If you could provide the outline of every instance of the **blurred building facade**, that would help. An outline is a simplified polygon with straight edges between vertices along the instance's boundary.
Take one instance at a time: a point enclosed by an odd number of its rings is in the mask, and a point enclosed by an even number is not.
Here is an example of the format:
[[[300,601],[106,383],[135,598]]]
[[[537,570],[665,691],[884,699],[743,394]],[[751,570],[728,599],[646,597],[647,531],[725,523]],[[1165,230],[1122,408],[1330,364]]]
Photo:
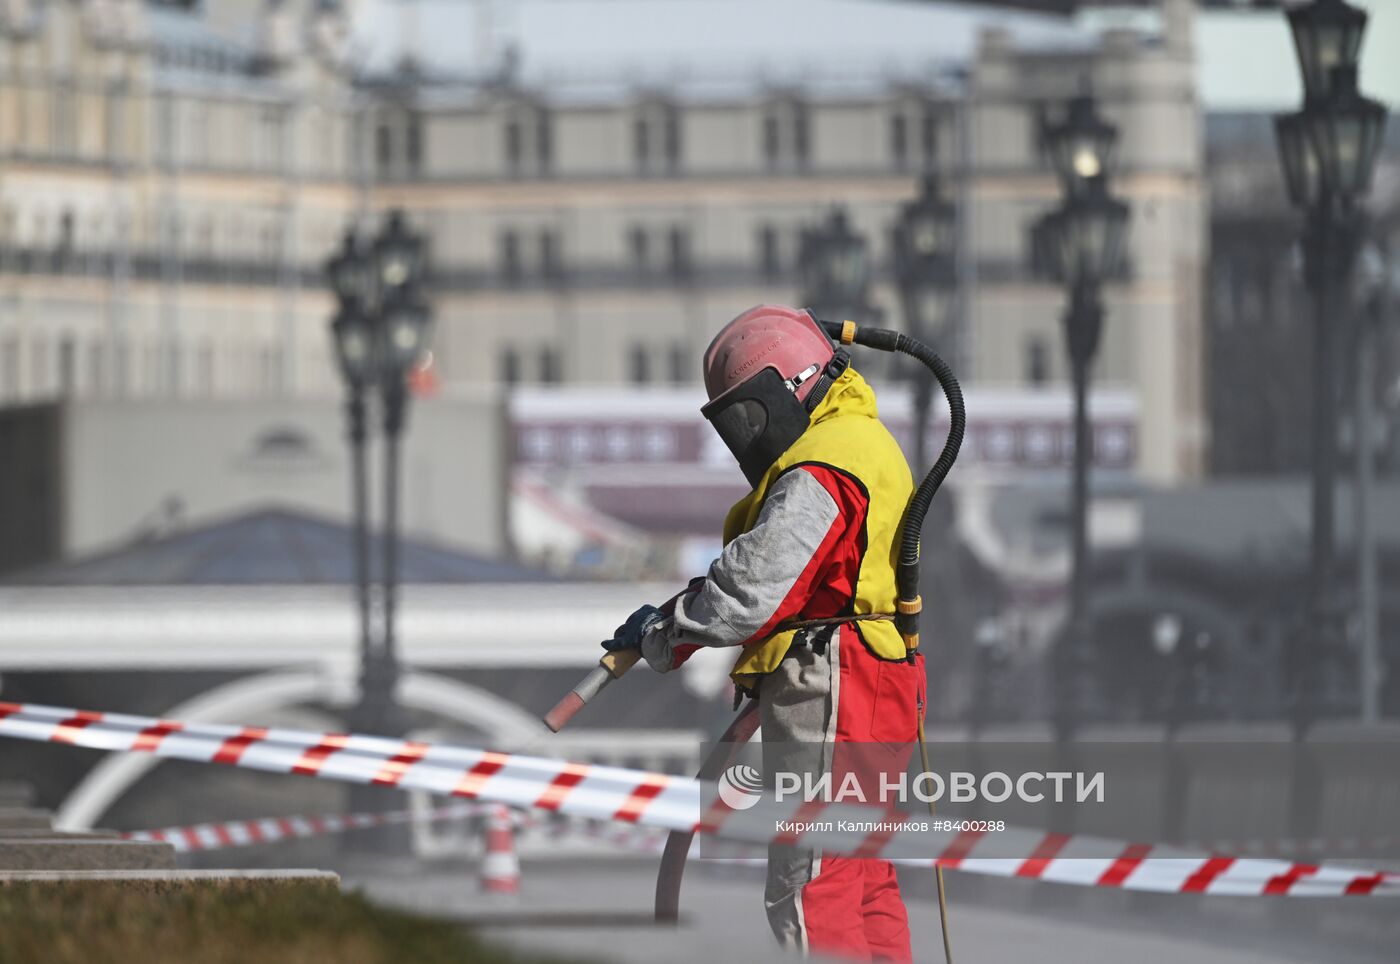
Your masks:
[[[1029,276],[1028,226],[1059,192],[1037,145],[1040,118],[1086,88],[1121,129],[1119,191],[1132,203],[1131,278],[1113,289],[1097,379],[1139,394],[1138,472],[1156,482],[1194,478],[1202,469],[1206,437],[1200,380],[1200,284],[1205,250],[1199,110],[1194,92],[1190,3],[1167,0],[1156,34],[1113,29],[1083,48],[1023,49],[991,30],[972,61],[902,76],[813,75],[789,84],[698,74],[658,84],[589,81],[532,89],[506,73],[465,79],[433,76],[408,63],[389,75],[370,76],[351,68],[344,47],[351,11],[339,3],[208,4],[211,13],[132,0],[38,3],[5,4],[0,43],[0,232],[0,396],[9,402],[62,396],[103,399],[325,397],[336,391],[320,268],[347,222],[399,204],[431,235],[438,323],[433,359],[440,385],[694,383],[703,346],[721,322],[752,303],[796,298],[798,233],[839,202],[870,241],[876,280],[873,301],[893,327],[901,324],[891,283],[890,230],[922,173],[937,172],[963,208],[960,307],[939,339],[969,382],[1030,390],[1065,379],[1059,331],[1062,291]]]
[[[270,5],[245,41],[229,39],[180,6],[121,0],[50,3],[7,2],[0,20],[0,152],[0,224],[5,252],[0,267],[0,389],[9,400],[52,397],[253,397],[327,392],[335,379],[322,331],[329,304],[316,270],[355,204],[352,93],[339,59],[346,21],[335,5],[318,4],[312,21],[304,21],[280,5]]]

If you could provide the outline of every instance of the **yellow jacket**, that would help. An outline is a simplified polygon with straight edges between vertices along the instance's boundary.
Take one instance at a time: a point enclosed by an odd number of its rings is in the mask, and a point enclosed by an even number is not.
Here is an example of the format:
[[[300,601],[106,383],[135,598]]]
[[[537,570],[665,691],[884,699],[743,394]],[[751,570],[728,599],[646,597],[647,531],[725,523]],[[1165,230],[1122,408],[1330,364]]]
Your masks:
[[[724,538],[726,544],[754,527],[769,489],[778,478],[791,469],[804,464],[830,467],[855,480],[868,499],[863,526],[843,537],[859,540],[860,560],[854,595],[842,614],[894,613],[896,596],[895,568],[901,522],[913,489],[911,472],[897,442],[878,419],[875,394],[866,381],[852,368],[839,377],[813,413],[811,426],[770,468],[755,489],[731,508],[725,521]],[[748,685],[777,667],[792,644],[796,630],[787,630],[746,645],[731,674],[737,684]],[[856,631],[869,650],[880,658],[894,660],[906,658],[906,647],[894,624],[887,621],[856,621]],[[832,613],[801,613],[798,618],[819,618]]]

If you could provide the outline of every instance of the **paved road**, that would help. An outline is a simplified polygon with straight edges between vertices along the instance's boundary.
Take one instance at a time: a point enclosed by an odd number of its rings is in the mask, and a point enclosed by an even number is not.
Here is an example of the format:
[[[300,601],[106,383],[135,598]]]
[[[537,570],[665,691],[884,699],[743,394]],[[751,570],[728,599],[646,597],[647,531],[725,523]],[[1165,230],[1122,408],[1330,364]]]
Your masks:
[[[1400,914],[1391,902],[1283,901],[1111,894],[1087,895],[1070,888],[1020,881],[973,880],[950,874],[955,952],[960,964],[1024,964],[1028,961],[1085,964],[1277,964],[1292,962],[1340,964],[1393,964],[1400,935]],[[520,898],[490,901],[478,893],[471,867],[452,872],[346,878],[346,885],[363,887],[372,898],[423,913],[504,922],[481,928],[495,940],[525,950],[550,952],[624,964],[703,964],[791,960],[775,954],[760,904],[761,882],[752,871],[728,872],[693,865],[685,881],[685,921],[672,928],[650,924],[654,862],[601,860],[589,866],[526,864]],[[930,899],[915,897],[910,900],[917,961],[941,961],[936,908]],[[564,924],[548,923],[555,913]]]

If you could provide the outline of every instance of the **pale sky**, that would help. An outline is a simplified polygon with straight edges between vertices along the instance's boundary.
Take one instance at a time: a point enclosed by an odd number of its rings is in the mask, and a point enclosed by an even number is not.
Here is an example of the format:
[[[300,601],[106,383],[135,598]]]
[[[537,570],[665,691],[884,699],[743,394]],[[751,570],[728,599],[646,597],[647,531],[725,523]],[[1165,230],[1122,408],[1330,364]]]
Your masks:
[[[471,71],[479,65],[477,40],[482,22],[490,22],[496,46],[512,41],[519,45],[525,75],[631,73],[654,76],[674,71],[769,71],[782,75],[809,63],[870,73],[887,66],[909,67],[935,60],[965,60],[972,52],[980,26],[993,23],[1009,28],[1020,42],[1035,44],[1084,37],[1113,14],[1098,13],[1072,20],[963,7],[955,3],[913,3],[902,0],[416,0],[417,13],[404,13],[404,0],[362,0],[357,36],[378,63],[394,59],[403,28],[417,35],[417,46],[431,62],[453,70]],[[1297,104],[1300,90],[1296,63],[1282,13],[1215,13],[1199,17],[1197,43],[1202,99],[1209,109],[1276,110]],[[1361,86],[1367,94],[1400,108],[1400,0],[1352,0],[1372,11],[1361,62]]]
[[[1276,110],[1296,106],[1301,98],[1301,84],[1290,34],[1283,14],[1247,14],[1219,12],[1206,16],[1198,33],[1199,76],[1208,106],[1224,109],[1235,108]],[[1369,96],[1400,109],[1400,0],[1350,0],[1354,5],[1367,8],[1370,16],[1363,42],[1359,72],[1360,88]]]

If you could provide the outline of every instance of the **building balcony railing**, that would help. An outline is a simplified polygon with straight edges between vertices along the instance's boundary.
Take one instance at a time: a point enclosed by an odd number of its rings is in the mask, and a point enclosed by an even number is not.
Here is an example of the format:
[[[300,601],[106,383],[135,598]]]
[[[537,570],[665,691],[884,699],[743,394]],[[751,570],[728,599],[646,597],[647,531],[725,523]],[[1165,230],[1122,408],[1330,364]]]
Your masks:
[[[558,267],[550,271],[516,269],[459,264],[438,265],[429,270],[428,290],[456,294],[476,292],[535,294],[587,290],[685,291],[692,289],[761,288],[796,289],[801,281],[795,265],[765,266],[760,263],[729,259],[674,265],[589,264]],[[0,249],[0,277],[17,276],[106,279],[171,284],[191,284],[318,289],[327,286],[321,262],[293,265],[266,258],[230,258],[142,250],[127,253],[57,247]],[[985,258],[978,262],[975,273],[978,285],[1037,283],[1028,264],[1013,258]],[[894,284],[893,263],[881,262],[874,265],[873,280],[880,285]]]
[[[0,252],[0,275],[85,277],[173,283],[218,284],[276,287],[284,285],[323,286],[325,276],[320,266],[288,266],[272,259],[240,258],[215,258],[211,256],[174,256],[148,251],[123,253],[105,250],[58,248],[13,248]]]

